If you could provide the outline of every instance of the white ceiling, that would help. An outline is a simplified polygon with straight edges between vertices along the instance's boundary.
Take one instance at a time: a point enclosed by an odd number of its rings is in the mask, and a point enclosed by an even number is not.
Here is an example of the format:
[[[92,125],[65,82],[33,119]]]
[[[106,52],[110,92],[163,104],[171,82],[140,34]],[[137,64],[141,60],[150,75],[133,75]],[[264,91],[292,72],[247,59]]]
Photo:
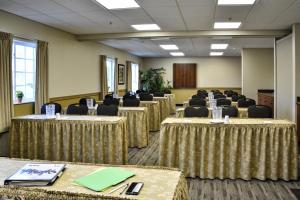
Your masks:
[[[107,33],[134,32],[136,31],[129,25],[143,23],[156,23],[161,27],[162,31],[195,30],[212,30],[213,21],[226,21],[230,18],[234,21],[243,21],[240,30],[275,29],[289,29],[293,23],[300,22],[300,0],[256,0],[255,4],[250,6],[217,6],[217,0],[136,0],[141,7],[137,9],[117,10],[108,10],[92,0],[0,0],[0,9],[68,32],[75,34]],[[168,56],[168,53],[157,47],[158,41],[144,40],[132,39],[134,40],[111,40],[102,42],[108,45],[127,50],[136,55],[147,56]],[[208,38],[198,38],[192,39],[187,38],[183,39],[171,39],[187,56],[207,56],[209,51],[209,44],[215,41]],[[273,43],[272,39],[241,39],[235,38],[230,41],[230,48],[234,48],[238,49],[249,46],[254,47],[272,47]],[[225,54],[229,56],[236,55],[240,55],[238,51],[233,49],[228,49]]]

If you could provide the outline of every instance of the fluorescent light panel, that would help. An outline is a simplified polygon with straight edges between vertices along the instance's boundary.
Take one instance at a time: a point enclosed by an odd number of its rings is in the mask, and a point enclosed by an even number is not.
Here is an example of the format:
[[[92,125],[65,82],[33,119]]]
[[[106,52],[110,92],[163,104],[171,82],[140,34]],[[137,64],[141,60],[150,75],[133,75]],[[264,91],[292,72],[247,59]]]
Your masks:
[[[169,45],[161,45],[159,46],[165,50],[178,50],[178,47],[175,45],[167,44]]]
[[[240,27],[241,23],[242,22],[215,22],[214,24],[214,28],[217,29],[236,29]]]
[[[184,53],[182,52],[170,52],[170,55],[175,56],[184,56]]]
[[[218,5],[250,5],[254,4],[255,0],[218,0]]]
[[[135,0],[95,0],[99,3],[108,9],[123,9],[136,8],[140,7],[136,2]]]
[[[144,30],[160,30],[160,27],[156,24],[139,24],[135,25],[130,25],[137,30],[143,31]]]
[[[211,49],[227,49],[228,45],[229,44],[211,44]]]
[[[210,52],[210,56],[222,56],[224,53],[225,52]]]

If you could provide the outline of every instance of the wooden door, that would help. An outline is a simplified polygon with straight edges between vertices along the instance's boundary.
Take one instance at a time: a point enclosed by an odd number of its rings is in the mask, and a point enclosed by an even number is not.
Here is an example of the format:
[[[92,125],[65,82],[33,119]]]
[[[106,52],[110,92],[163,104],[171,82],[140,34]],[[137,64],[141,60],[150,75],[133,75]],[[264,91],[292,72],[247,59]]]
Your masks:
[[[196,69],[197,65],[194,63],[174,63],[173,66],[173,87],[176,88],[196,88]]]

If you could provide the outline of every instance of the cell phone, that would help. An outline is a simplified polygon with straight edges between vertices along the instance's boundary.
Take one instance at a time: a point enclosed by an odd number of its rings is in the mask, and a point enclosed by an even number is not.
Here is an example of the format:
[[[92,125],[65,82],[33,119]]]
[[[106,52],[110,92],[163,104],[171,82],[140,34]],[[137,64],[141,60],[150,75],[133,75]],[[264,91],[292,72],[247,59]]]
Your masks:
[[[139,182],[132,182],[126,192],[126,195],[138,195],[140,192],[144,184],[145,183]]]

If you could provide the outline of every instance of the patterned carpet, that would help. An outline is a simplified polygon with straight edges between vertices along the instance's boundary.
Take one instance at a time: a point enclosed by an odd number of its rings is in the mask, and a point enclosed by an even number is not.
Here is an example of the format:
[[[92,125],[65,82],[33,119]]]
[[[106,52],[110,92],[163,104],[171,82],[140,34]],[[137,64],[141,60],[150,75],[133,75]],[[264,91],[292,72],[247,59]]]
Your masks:
[[[300,189],[300,181],[295,182],[277,181],[263,181],[253,180],[249,181],[237,180],[205,180],[197,178],[193,179],[188,177],[189,194],[190,200],[229,200],[227,199],[239,200],[241,199],[246,200],[297,200],[296,196],[293,193],[290,189]],[[137,149],[139,148],[130,148],[129,153],[129,164],[148,165],[158,165],[159,137],[159,132],[150,132],[150,143],[147,148]]]

